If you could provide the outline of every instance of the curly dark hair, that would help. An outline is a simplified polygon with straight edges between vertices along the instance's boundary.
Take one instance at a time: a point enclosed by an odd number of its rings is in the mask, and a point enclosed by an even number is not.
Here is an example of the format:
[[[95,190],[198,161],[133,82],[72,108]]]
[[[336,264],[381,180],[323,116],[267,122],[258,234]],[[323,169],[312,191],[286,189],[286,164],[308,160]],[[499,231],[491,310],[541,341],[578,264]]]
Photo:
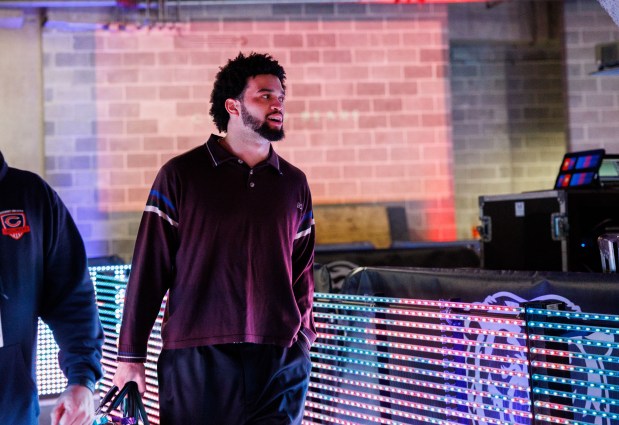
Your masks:
[[[249,78],[264,74],[277,76],[285,90],[284,82],[286,77],[283,67],[273,58],[267,54],[261,54],[253,52],[246,56],[240,52],[237,57],[228,61],[226,65],[222,67],[216,76],[213,89],[211,95],[211,105],[210,113],[217,128],[221,132],[226,132],[229,119],[229,114],[225,108],[225,101],[230,98],[235,99],[239,99],[243,93],[246,87]]]

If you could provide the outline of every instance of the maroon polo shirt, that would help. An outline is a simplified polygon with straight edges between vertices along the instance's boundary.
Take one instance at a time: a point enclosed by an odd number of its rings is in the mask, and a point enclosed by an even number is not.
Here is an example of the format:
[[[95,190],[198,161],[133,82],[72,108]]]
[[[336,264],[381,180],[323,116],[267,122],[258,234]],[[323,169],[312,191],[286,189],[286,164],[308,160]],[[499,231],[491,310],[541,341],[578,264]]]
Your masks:
[[[311,195],[304,173],[277,155],[271,147],[269,158],[252,168],[222,147],[218,136],[212,135],[207,143],[172,159],[161,168],[152,187],[138,232],[130,276],[127,289],[119,343],[119,361],[145,361],[148,338],[165,294],[169,292],[162,332],[163,349],[174,349],[217,344],[245,342],[291,346],[301,330],[311,343],[316,338],[312,314],[314,232]]]

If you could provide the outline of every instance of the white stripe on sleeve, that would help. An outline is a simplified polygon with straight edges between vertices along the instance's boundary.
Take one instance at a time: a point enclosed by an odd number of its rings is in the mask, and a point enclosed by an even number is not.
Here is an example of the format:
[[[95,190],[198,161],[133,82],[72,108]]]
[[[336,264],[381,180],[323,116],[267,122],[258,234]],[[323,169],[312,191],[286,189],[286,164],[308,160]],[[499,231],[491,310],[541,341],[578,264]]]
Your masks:
[[[147,212],[152,212],[156,214],[168,222],[174,227],[178,227],[179,223],[170,218],[169,216],[155,206],[151,206],[147,205],[144,211]]]

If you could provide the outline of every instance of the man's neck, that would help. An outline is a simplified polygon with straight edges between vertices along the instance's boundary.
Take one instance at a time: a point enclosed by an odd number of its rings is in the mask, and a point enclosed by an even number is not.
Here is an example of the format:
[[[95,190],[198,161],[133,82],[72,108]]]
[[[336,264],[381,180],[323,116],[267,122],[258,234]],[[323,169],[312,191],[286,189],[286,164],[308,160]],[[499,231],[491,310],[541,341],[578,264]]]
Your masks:
[[[270,151],[270,142],[260,136],[256,137],[246,137],[249,135],[237,134],[228,134],[220,140],[220,142],[224,148],[239,158],[252,167],[267,159]]]

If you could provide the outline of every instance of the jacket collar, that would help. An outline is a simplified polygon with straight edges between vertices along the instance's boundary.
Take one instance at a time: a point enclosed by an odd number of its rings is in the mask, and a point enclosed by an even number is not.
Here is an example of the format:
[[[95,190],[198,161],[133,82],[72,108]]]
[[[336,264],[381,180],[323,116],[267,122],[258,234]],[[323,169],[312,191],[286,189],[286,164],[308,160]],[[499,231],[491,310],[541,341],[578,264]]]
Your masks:
[[[205,144],[213,164],[216,167],[225,162],[238,159],[237,157],[225,149],[219,142],[221,137],[213,134]],[[280,174],[281,174],[279,157],[274,150],[272,146],[270,146],[269,154],[267,159],[258,165],[268,165],[275,169]]]
[[[0,181],[4,178],[8,170],[8,166],[4,159],[4,158],[1,151],[0,152]]]

